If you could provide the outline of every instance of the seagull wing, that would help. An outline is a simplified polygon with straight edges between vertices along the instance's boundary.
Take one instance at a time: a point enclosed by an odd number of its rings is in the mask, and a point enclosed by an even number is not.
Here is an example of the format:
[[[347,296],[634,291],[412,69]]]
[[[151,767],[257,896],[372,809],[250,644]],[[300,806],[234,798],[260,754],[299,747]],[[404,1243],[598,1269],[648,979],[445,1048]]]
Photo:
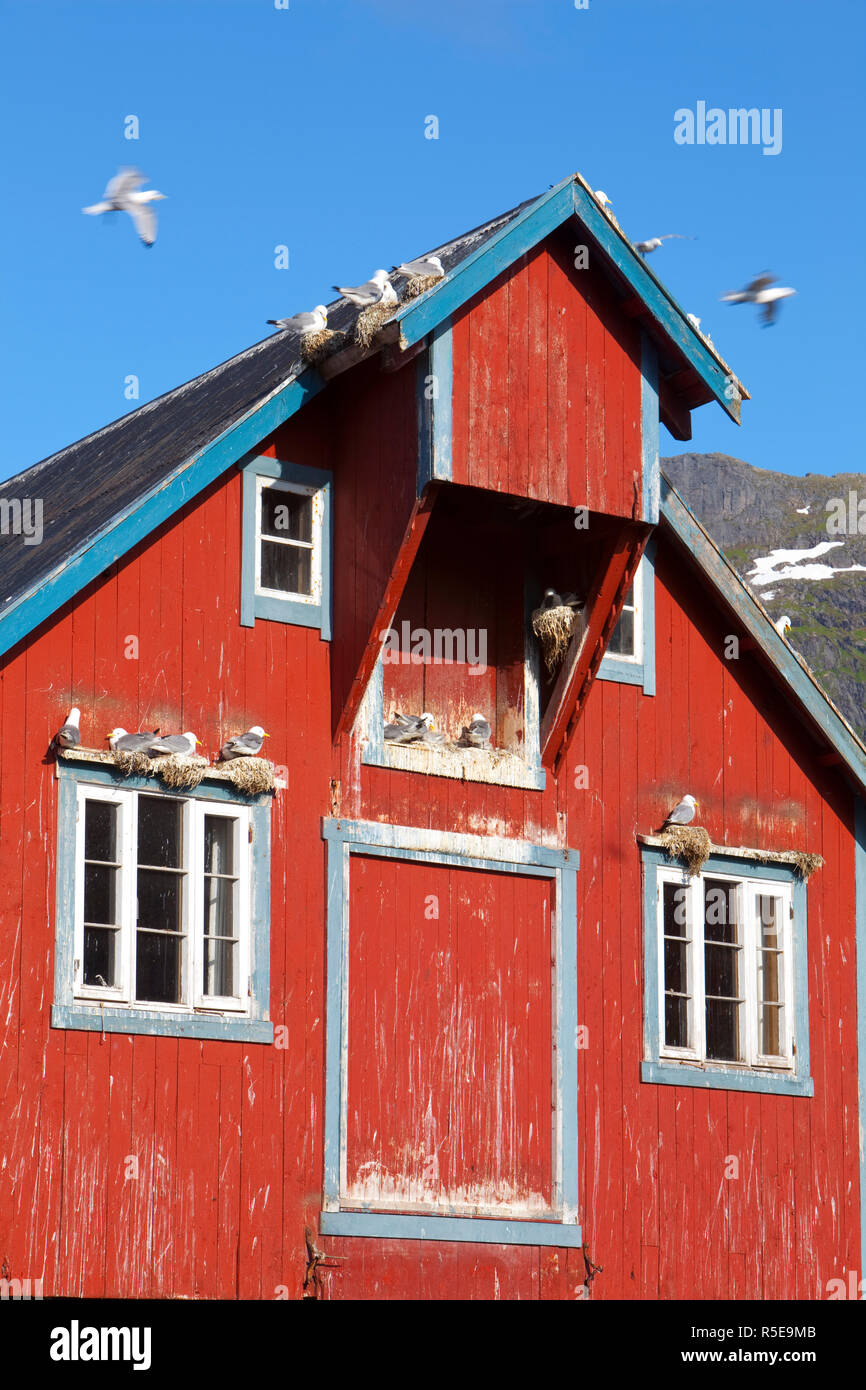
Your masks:
[[[156,241],[157,221],[155,210],[149,204],[134,204],[125,208],[132,218],[139,236],[145,245],[150,246]]]
[[[103,198],[114,200],[127,196],[131,192],[140,187],[146,180],[145,176],[135,168],[121,169],[107,184]]]
[[[750,293],[756,293],[777,282],[779,277],[766,273],[757,277],[746,286],[746,291]]]
[[[771,300],[763,304],[761,311],[761,320],[762,326],[771,326],[775,323],[780,305],[780,301],[776,300]]]

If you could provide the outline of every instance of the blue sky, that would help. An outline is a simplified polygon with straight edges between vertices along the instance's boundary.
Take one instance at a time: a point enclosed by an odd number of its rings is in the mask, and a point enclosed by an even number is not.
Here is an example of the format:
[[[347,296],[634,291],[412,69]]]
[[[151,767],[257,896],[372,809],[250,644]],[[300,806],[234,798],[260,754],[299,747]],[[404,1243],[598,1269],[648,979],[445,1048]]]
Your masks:
[[[1,477],[16,472],[228,357],[269,333],[264,321],[329,299],[332,282],[350,283],[462,232],[578,170],[609,194],[623,228],[636,239],[677,231],[699,239],[667,242],[651,263],[686,310],[696,313],[753,395],[739,430],[712,404],[693,414],[694,443],[680,446],[662,430],[662,452],[721,450],[768,468],[798,473],[862,470],[864,173],[860,138],[866,123],[863,71],[866,7],[861,0],[590,0],[586,11],[565,0],[294,0],[285,11],[265,0],[6,0],[0,23],[6,58],[0,105],[4,138]],[[782,108],[782,152],[770,157],[755,146],[680,146],[673,141],[674,111],[703,101],[718,107]],[[80,214],[121,164],[137,165],[164,194],[157,245],[143,249],[126,217],[88,218]],[[752,307],[720,304],[717,297],[768,268],[799,291],[771,330],[760,330]],[[274,268],[274,247],[289,246],[290,269]],[[127,115],[139,117],[139,140],[123,139]],[[439,140],[424,139],[425,116],[439,119]],[[139,378],[140,401],[123,396],[130,375]]]

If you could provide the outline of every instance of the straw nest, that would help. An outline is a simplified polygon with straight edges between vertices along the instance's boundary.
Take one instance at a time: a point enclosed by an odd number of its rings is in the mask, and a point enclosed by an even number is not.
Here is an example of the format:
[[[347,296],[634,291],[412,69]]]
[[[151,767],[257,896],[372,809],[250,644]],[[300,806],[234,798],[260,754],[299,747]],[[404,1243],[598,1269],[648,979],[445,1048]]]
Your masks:
[[[439,282],[443,277],[435,275],[424,276],[416,275],[409,278],[403,293],[403,302],[411,300],[423,294]]]
[[[362,311],[356,322],[355,329],[355,339],[358,344],[365,348],[370,346],[379,330],[392,316],[397,310],[398,306],[391,304],[383,304],[381,302],[370,306]]]
[[[319,363],[336,351],[345,343],[348,335],[344,331],[324,328],[316,332],[307,334],[302,337],[300,349],[303,360],[310,364]]]
[[[246,794],[253,795],[276,789],[273,765],[266,759],[254,757],[240,757],[224,762],[221,766],[235,787]]]
[[[660,839],[668,858],[672,860],[679,859],[685,863],[690,876],[698,874],[710,855],[712,846],[708,832],[702,827],[671,825],[661,831]]]
[[[168,786],[174,788],[192,789],[198,786],[206,774],[209,765],[207,759],[199,755],[188,755],[172,754],[151,759],[146,753],[119,750],[114,755],[115,765],[123,776],[139,775],[158,776]]]
[[[768,854],[756,853],[755,858],[761,863],[790,863],[801,880],[807,881],[813,873],[823,866],[824,861],[822,855],[795,850]]]
[[[548,672],[552,674],[562,661],[568,648],[574,628],[575,614],[571,607],[564,605],[545,609],[537,609],[532,616],[532,629],[540,643]]]

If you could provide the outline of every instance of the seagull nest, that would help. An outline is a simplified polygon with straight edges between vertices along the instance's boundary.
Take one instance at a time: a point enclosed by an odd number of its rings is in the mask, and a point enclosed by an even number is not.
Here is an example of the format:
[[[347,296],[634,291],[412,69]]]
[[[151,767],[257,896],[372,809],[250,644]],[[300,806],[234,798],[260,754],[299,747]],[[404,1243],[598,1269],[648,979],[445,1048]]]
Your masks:
[[[551,608],[535,610],[532,616],[532,629],[540,643],[548,672],[552,675],[564,658],[573,633],[575,617],[574,611],[567,604]]]
[[[662,830],[659,837],[669,860],[680,860],[685,863],[690,876],[699,873],[704,864],[710,856],[712,845],[707,831],[701,827],[671,825]]]
[[[370,347],[376,335],[380,329],[393,315],[400,305],[377,303],[366,308],[359,314],[355,327],[355,341],[364,348]]]
[[[237,789],[248,795],[255,795],[275,789],[274,767],[269,760],[261,758],[243,756],[226,761],[221,765],[229,779]]]
[[[408,280],[403,295],[404,302],[415,298],[425,293],[440,281],[443,277],[435,275],[412,275]]]
[[[315,332],[303,335],[300,348],[302,358],[306,363],[314,365],[322,361],[343,346],[348,334],[342,331],[325,328]]]
[[[178,789],[193,789],[198,786],[206,774],[209,765],[207,759],[199,755],[170,754],[151,759],[146,753],[118,750],[114,755],[115,766],[123,776],[158,776],[167,786]]]
[[[822,856],[817,854],[794,850],[764,855],[756,854],[757,862],[772,863],[784,862],[792,865],[798,877],[804,881],[808,881],[812,874],[823,866],[824,861]]]

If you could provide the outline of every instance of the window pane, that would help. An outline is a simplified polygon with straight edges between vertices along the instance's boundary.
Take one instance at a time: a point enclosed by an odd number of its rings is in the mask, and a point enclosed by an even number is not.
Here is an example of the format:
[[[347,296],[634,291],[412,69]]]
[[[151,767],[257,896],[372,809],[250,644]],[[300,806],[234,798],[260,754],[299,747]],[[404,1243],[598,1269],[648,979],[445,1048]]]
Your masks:
[[[687,954],[689,945],[683,941],[664,939],[664,950],[665,991],[671,991],[677,994],[688,994]]]
[[[111,861],[116,860],[116,830],[118,809],[116,805],[103,801],[87,800],[85,807],[84,857],[88,860]]]
[[[230,941],[218,940],[207,938],[205,944],[203,995],[232,997],[236,996],[234,964],[235,960],[236,944]]]
[[[739,940],[738,933],[737,906],[738,902],[737,883],[707,877],[704,884],[704,900],[705,940],[710,941],[737,944]]]
[[[137,932],[136,945],[136,999],[142,1001],[173,1003],[180,1002],[179,984],[181,976],[181,938],[160,933]]]
[[[234,836],[235,820],[220,816],[206,816],[204,820],[205,852],[205,873],[231,875],[234,871]]]
[[[112,986],[116,985],[115,972],[115,955],[116,933],[113,929],[86,926],[84,933],[83,980],[86,986]]]
[[[706,1003],[706,1054],[708,1059],[732,1061],[738,1060],[740,1055],[739,1042],[739,1006],[733,1001],[708,999]]]
[[[759,1001],[764,1002],[782,1002],[780,990],[781,986],[781,953],[776,951],[760,951],[758,956],[759,972]]]
[[[86,864],[84,871],[84,922],[89,923],[108,923],[115,924],[117,920],[117,876],[120,870],[108,866],[96,864]]]
[[[287,539],[312,542],[313,497],[273,486],[261,488],[261,534],[274,535]]]
[[[685,937],[689,936],[688,925],[688,888],[684,885],[668,882],[663,882],[663,927],[665,936],[678,937]]]
[[[138,927],[161,931],[182,931],[182,879],[180,875],[152,870],[138,869]]]
[[[232,936],[234,921],[233,905],[234,901],[234,880],[205,877],[204,885],[204,936]]]
[[[784,1055],[782,1042],[784,1022],[783,1017],[783,1007],[765,1004],[760,1007],[759,1014],[760,1028],[759,1051],[763,1056],[780,1056]]]
[[[261,541],[261,587],[280,591],[307,595],[312,593],[312,550],[301,549],[289,544]]]
[[[759,947],[781,949],[783,943],[781,938],[782,920],[782,899],[768,894],[757,894],[760,935]]]
[[[174,800],[147,795],[138,797],[138,864],[176,868],[181,866],[181,849],[182,845],[181,824],[182,803]]]
[[[635,612],[624,609],[618,621],[611,638],[608,649],[611,654],[624,655],[634,655],[635,649],[634,637],[635,629]],[[630,605],[633,601],[633,588],[626,599]]]
[[[708,996],[722,996],[735,999],[739,994],[738,985],[738,973],[739,951],[726,946],[707,943],[705,947],[705,991]]]
[[[689,1044],[688,1029],[688,1000],[672,995],[665,995],[665,1042],[666,1046],[687,1048]]]

